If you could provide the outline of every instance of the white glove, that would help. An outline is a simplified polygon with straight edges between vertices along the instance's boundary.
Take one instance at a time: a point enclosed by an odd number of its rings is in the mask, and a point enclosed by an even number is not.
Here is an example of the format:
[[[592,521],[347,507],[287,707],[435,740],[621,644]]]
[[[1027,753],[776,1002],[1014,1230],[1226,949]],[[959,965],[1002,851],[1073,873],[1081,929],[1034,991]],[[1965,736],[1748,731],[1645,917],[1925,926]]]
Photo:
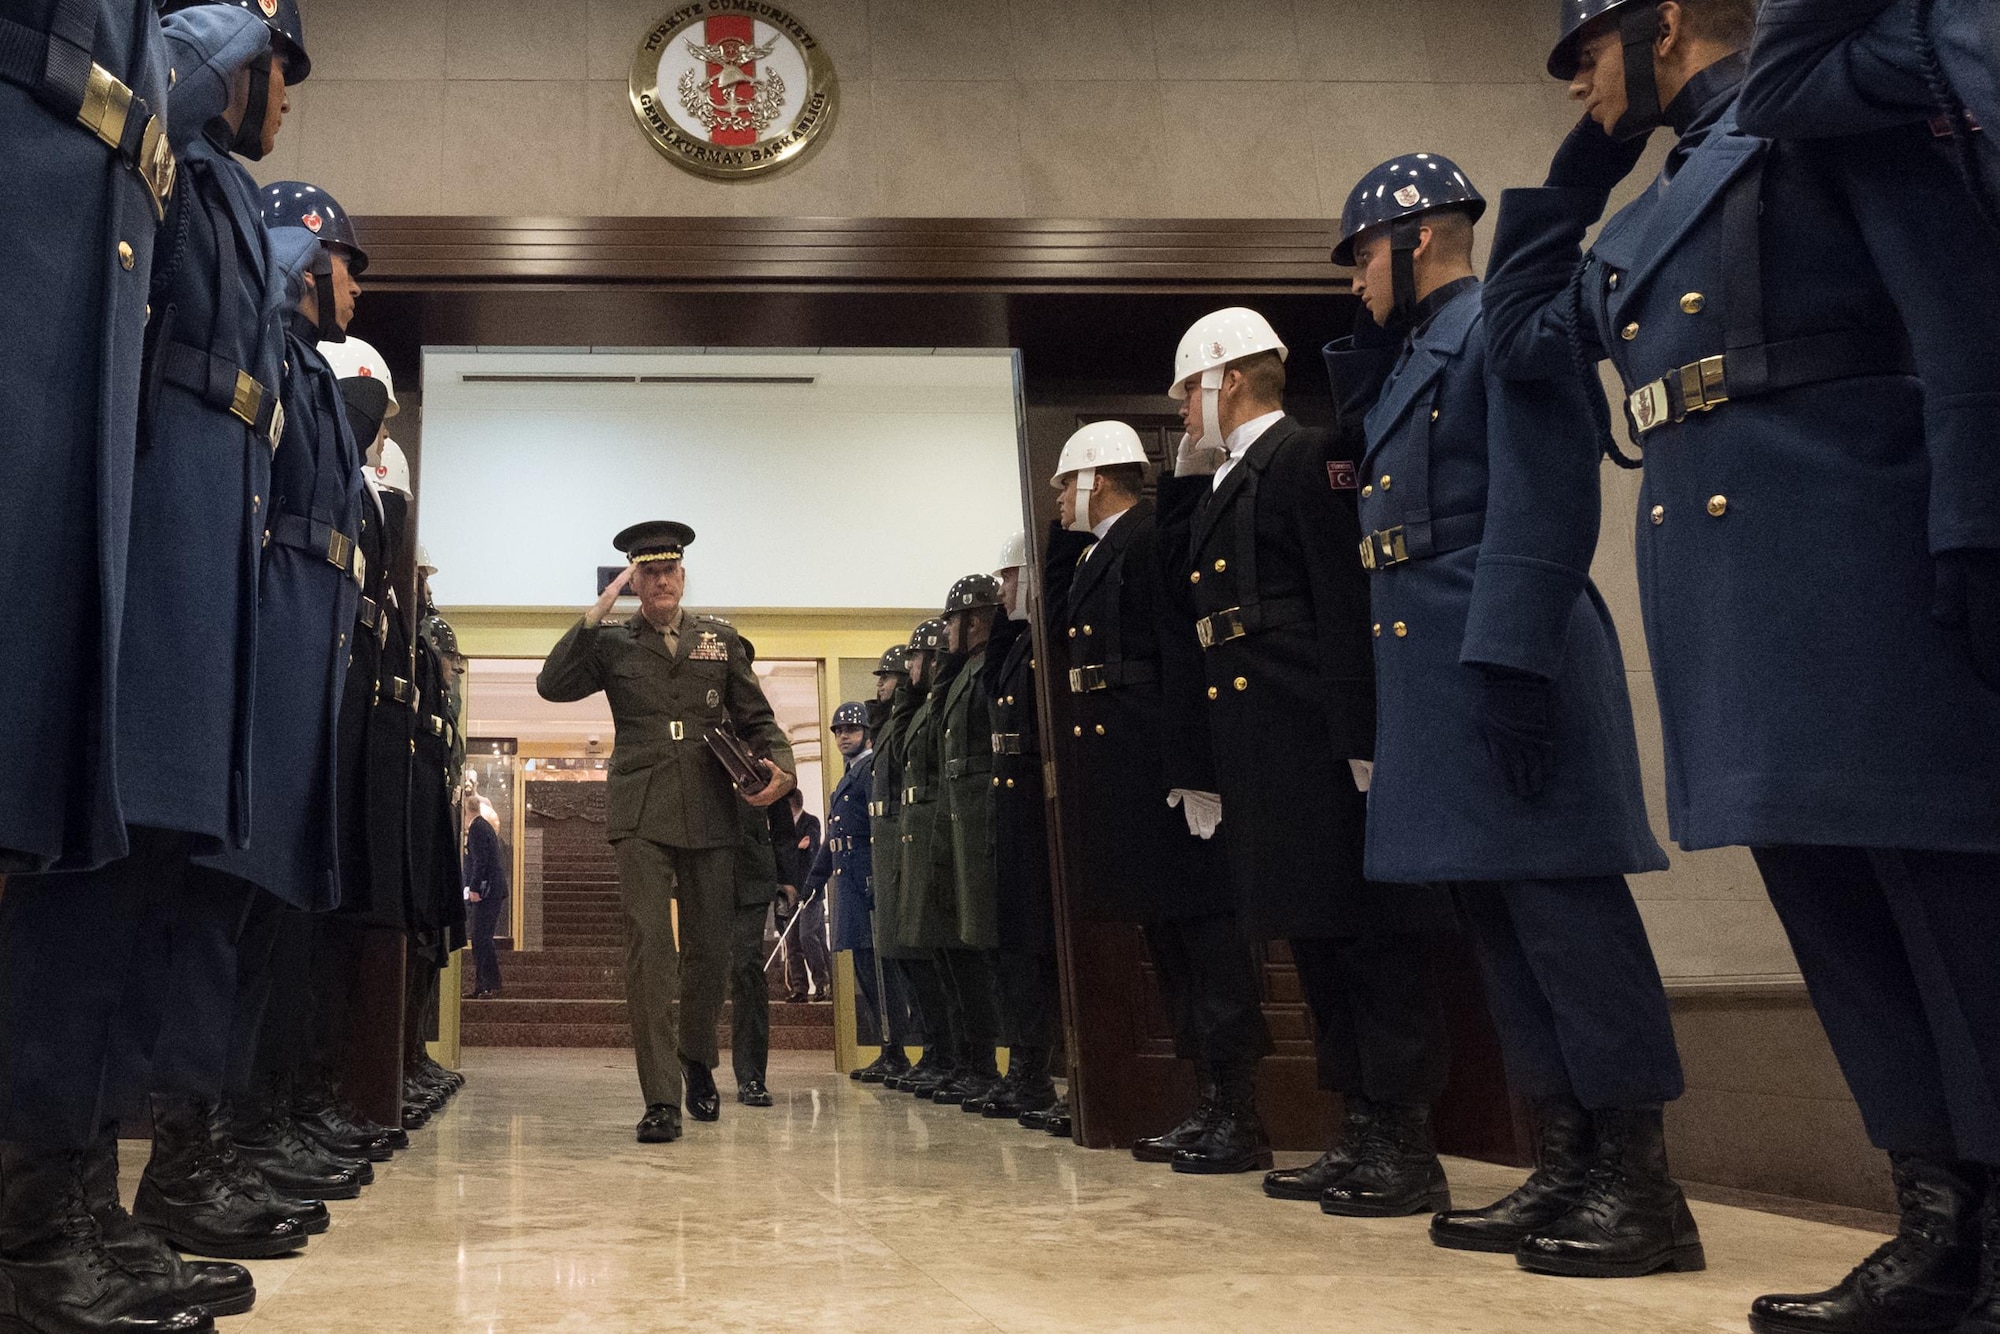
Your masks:
[[[1175,466],[1175,477],[1213,476],[1228,457],[1227,450],[1203,446],[1184,432],[1177,452]]]
[[[1167,803],[1170,807],[1178,807],[1182,809],[1191,833],[1205,841],[1213,837],[1222,819],[1221,799],[1218,794],[1180,789],[1176,789],[1169,792]]]

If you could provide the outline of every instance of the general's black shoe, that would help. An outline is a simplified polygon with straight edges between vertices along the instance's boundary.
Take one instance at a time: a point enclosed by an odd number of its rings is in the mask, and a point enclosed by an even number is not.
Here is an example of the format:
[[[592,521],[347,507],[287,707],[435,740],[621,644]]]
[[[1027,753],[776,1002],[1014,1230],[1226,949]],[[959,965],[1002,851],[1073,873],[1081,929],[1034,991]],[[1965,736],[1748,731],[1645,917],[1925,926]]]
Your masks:
[[[1354,1165],[1373,1122],[1373,1105],[1359,1094],[1343,1095],[1343,1131],[1334,1146],[1304,1167],[1268,1171],[1263,1180],[1263,1192],[1271,1198],[1315,1202]]]
[[[292,1104],[294,1119],[301,1133],[339,1156],[379,1162],[393,1158],[394,1149],[380,1126],[369,1133],[347,1119],[331,1083],[323,1078],[299,1081],[294,1090]]]
[[[754,1107],[766,1108],[774,1106],[774,1099],[762,1080],[754,1079],[739,1084],[738,1097],[739,1104]]]
[[[82,1163],[82,1184],[86,1207],[98,1226],[107,1251],[135,1278],[158,1291],[159,1296],[190,1306],[203,1306],[212,1317],[243,1314],[254,1307],[256,1291],[249,1271],[234,1263],[184,1260],[154,1233],[136,1223],[119,1202],[116,1136],[107,1132],[86,1151]]]
[[[1073,1136],[1073,1121],[1070,1107],[1066,1097],[1049,1110],[1043,1119],[1043,1130],[1052,1137],[1068,1138]]]
[[[686,1108],[694,1119],[704,1122],[719,1121],[721,1105],[720,1095],[710,1070],[704,1063],[682,1060]]]
[[[668,1143],[676,1141],[682,1137],[681,1110],[676,1104],[650,1104],[636,1129],[637,1143]]]
[[[1349,1217],[1397,1217],[1450,1210],[1451,1201],[1449,1186],[1435,1147],[1428,1105],[1373,1102],[1373,1122],[1353,1166],[1320,1195],[1322,1212]]]
[[[1493,1253],[1512,1253],[1527,1235],[1551,1224],[1572,1208],[1584,1192],[1594,1147],[1594,1133],[1589,1113],[1572,1099],[1538,1101],[1536,1169],[1518,1189],[1484,1209],[1437,1213],[1429,1229],[1433,1244],[1446,1248]]]
[[[1753,1302],[1749,1322],[1756,1334],[1962,1334],[1979,1294],[1982,1269],[1979,1204],[1986,1189],[1986,1170],[1973,1164],[1943,1162],[1892,1153],[1891,1164],[1900,1217],[1897,1235],[1882,1245],[1833,1288],[1817,1293],[1765,1295]]]
[[[109,1247],[85,1197],[85,1151],[50,1153],[16,1143],[0,1143],[0,1328],[32,1334],[211,1334],[215,1326],[206,1308],[164,1292],[157,1282],[126,1267]]]
[[[1273,1161],[1269,1140],[1256,1107],[1254,1083],[1255,1064],[1217,1066],[1214,1111],[1205,1130],[1197,1138],[1177,1151],[1171,1161],[1173,1172],[1188,1174],[1219,1175],[1271,1169]]]
[[[1515,1250],[1518,1265],[1533,1272],[1572,1277],[1637,1277],[1667,1269],[1690,1273],[1705,1268],[1705,1255],[1699,1233],[1684,1196],[1668,1170],[1661,1108],[1598,1110],[1591,1115],[1596,1143],[1585,1187],[1578,1201],[1557,1220],[1526,1235]]]
[[[1163,1134],[1138,1140],[1131,1147],[1131,1154],[1137,1161],[1156,1163],[1171,1163],[1176,1153],[1190,1145],[1206,1133],[1212,1120],[1218,1115],[1216,1104],[1217,1092],[1216,1081],[1210,1068],[1202,1065],[1198,1070],[1198,1085],[1200,1100],[1195,1111],[1179,1124]]]
[[[308,1236],[304,1224],[271,1201],[258,1198],[235,1179],[239,1164],[225,1140],[219,1145],[211,1131],[207,1104],[187,1096],[153,1099],[154,1125],[153,1151],[140,1182],[133,1211],[135,1219],[183,1251],[224,1259],[271,1258],[304,1249]]]

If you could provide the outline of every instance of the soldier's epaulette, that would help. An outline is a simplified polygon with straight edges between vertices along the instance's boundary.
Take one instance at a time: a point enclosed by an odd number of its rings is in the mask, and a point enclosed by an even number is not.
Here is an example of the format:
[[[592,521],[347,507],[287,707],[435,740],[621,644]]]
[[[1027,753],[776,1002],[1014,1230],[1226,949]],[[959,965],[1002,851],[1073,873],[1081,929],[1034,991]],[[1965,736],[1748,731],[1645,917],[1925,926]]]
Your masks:
[[[734,627],[732,622],[725,618],[716,615],[704,613],[695,613],[695,619],[720,625],[733,631]]]
[[[606,617],[597,623],[598,628],[624,628],[628,623],[624,618]]]

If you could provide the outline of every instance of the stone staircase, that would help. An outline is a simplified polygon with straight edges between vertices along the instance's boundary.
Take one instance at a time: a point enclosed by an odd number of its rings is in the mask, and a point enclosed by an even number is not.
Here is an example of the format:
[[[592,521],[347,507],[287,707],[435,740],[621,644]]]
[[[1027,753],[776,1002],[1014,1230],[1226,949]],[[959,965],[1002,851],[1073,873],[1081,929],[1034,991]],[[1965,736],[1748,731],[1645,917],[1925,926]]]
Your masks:
[[[535,950],[500,950],[503,989],[497,997],[471,998],[472,968],[465,968],[465,996],[461,1013],[461,1042],[468,1047],[631,1047],[632,1037],[623,988],[625,925],[618,898],[614,855],[603,839],[603,824],[583,817],[556,818],[530,814],[542,831],[541,903],[543,948]],[[770,972],[772,1049],[833,1050],[833,1018],[830,1004],[785,1005],[779,967],[774,965]],[[725,1005],[719,1035],[723,1047],[729,1046],[730,1007]],[[535,789],[542,784],[529,784],[531,812]]]

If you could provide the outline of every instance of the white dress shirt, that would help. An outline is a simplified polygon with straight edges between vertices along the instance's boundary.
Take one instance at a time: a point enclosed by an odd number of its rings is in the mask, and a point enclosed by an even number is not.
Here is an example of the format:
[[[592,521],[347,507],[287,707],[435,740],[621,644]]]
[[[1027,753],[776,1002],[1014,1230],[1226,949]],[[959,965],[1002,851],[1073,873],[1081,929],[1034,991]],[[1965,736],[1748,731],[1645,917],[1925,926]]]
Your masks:
[[[1267,413],[1240,425],[1224,438],[1228,457],[1219,467],[1212,480],[1212,488],[1218,488],[1243,455],[1274,425],[1285,415],[1282,409]]]

